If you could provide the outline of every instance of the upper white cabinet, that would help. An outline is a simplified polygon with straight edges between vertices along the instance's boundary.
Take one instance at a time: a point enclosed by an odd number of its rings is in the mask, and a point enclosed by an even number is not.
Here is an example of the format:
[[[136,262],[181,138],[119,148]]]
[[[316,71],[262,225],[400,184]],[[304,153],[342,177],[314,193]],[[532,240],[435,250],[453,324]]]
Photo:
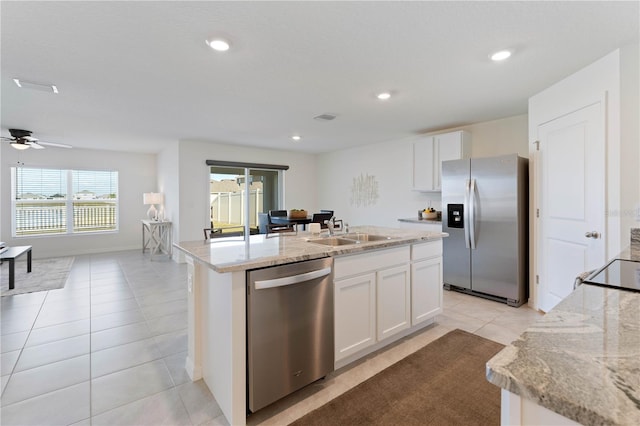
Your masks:
[[[441,162],[445,161],[466,158],[470,157],[470,146],[471,136],[469,132],[462,131],[453,132],[430,136],[423,137],[413,142],[413,174],[412,189],[418,191],[426,191],[437,192],[441,190]]]

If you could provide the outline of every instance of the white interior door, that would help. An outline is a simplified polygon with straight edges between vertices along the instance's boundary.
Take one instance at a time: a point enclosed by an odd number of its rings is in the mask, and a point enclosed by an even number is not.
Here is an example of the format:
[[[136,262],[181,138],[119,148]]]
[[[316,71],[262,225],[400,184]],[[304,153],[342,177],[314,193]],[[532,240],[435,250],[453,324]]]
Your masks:
[[[572,292],[575,279],[580,273],[597,268],[605,263],[605,245],[604,241],[606,200],[605,195],[605,147],[603,106],[600,102],[559,117],[538,126],[539,156],[539,177],[538,181],[539,195],[539,265],[540,299],[539,308],[546,312]]]

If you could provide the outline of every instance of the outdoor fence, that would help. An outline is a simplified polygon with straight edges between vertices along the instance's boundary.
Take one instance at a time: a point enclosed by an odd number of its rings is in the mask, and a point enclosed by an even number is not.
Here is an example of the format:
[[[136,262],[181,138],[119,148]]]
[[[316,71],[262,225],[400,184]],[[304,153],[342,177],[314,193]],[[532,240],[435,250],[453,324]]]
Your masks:
[[[23,236],[45,234],[64,234],[68,232],[69,225],[71,225],[74,232],[80,233],[85,232],[108,231],[117,229],[117,213],[116,202],[111,200],[106,202],[73,202],[73,217],[72,224],[68,224],[67,206],[65,202],[44,203],[40,202],[16,202],[16,209],[15,226],[16,236]]]
[[[245,213],[245,190],[238,192],[218,192],[210,194],[211,218],[212,222],[223,223],[231,225],[243,225]],[[250,191],[249,200],[250,226],[256,227],[258,223],[258,214],[263,211],[263,191],[258,189]]]

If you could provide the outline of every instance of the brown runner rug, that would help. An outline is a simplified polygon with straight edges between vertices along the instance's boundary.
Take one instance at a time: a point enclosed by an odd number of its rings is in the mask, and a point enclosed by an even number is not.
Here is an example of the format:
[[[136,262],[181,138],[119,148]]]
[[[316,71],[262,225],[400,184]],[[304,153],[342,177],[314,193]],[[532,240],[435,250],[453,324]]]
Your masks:
[[[441,337],[319,408],[307,414],[291,424],[296,426],[317,425],[403,425],[500,425],[500,389],[485,379],[485,363],[505,346],[498,343],[457,329]]]

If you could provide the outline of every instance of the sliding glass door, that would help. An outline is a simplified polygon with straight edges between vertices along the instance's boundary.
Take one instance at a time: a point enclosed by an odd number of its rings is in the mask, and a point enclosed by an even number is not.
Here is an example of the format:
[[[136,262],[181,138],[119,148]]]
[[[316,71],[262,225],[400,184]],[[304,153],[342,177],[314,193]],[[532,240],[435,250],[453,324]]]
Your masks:
[[[246,222],[247,208],[249,224],[252,233],[257,232],[259,220],[259,214],[280,208],[282,190],[283,170],[248,168],[249,185],[246,181],[245,168],[240,167],[218,166],[210,166],[209,175],[210,199],[210,210],[211,226],[215,229],[217,234],[241,235]],[[247,205],[247,190],[249,192]]]

